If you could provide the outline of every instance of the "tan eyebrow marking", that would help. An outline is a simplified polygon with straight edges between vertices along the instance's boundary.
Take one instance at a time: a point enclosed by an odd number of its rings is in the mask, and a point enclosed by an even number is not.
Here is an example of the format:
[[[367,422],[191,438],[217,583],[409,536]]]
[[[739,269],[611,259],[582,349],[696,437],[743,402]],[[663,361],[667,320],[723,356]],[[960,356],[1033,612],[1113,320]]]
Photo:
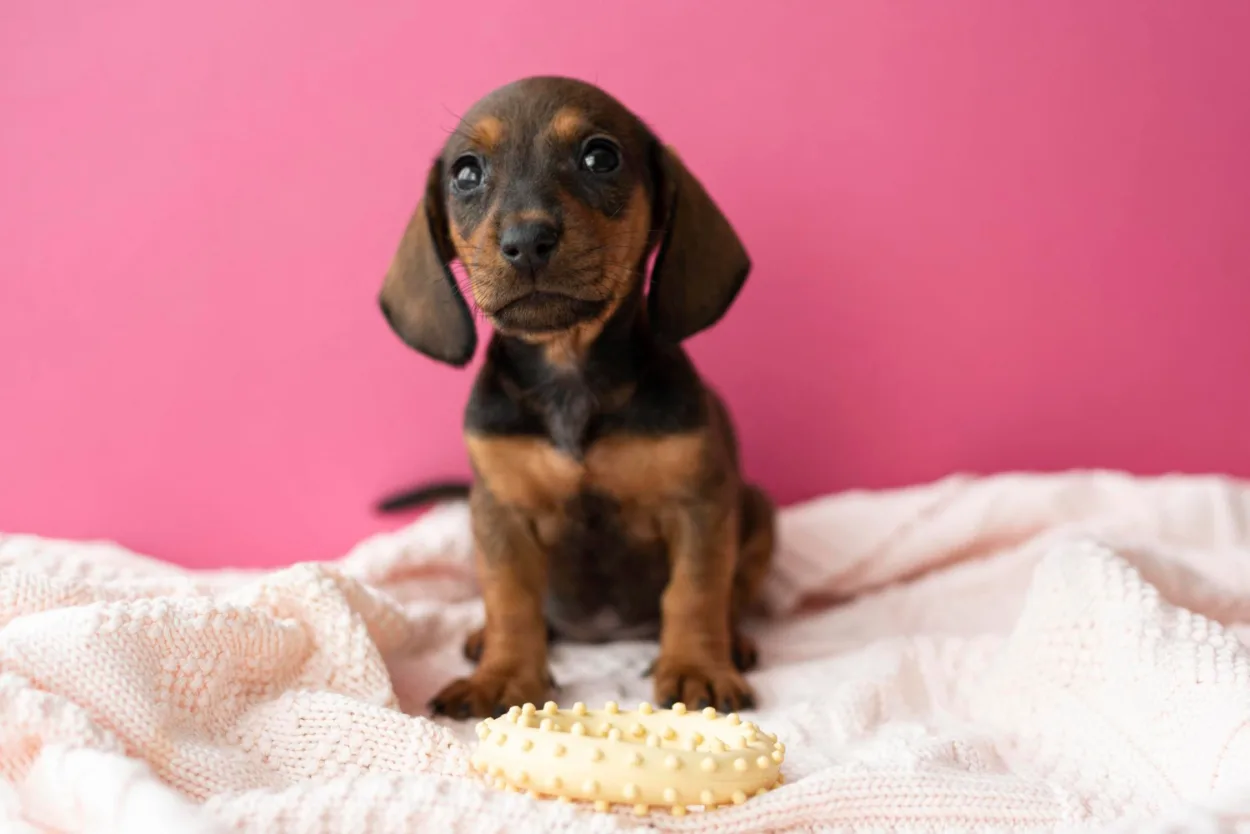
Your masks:
[[[488,151],[492,151],[498,148],[503,139],[505,130],[503,122],[495,116],[486,116],[475,123],[470,130],[472,137]]]
[[[582,112],[576,108],[567,106],[561,108],[552,119],[550,127],[551,131],[557,138],[566,142],[574,142],[589,125]]]

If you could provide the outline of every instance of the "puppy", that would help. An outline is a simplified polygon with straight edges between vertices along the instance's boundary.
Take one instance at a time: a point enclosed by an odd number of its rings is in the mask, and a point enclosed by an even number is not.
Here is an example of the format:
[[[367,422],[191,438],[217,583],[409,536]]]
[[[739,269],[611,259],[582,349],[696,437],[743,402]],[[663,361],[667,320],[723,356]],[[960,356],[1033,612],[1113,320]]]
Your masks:
[[[659,654],[652,668],[656,702],[731,710],[753,706],[753,692],[741,674],[755,662],[755,648],[737,627],[753,603],[773,550],[774,511],[765,494],[742,480],[734,432],[722,401],[701,381],[680,343],[720,319],[742,288],[751,263],[731,225],[687,167],[620,103],[592,85],[565,78],[534,77],[498,89],[472,107],[429,170],[423,197],[407,227],[380,294],[381,309],[393,330],[414,350],[455,367],[467,364],[477,349],[474,319],[448,264],[462,262],[473,301],[494,329],[465,412],[464,435],[475,479],[468,493],[477,571],[485,603],[485,626],[466,643],[466,655],[479,662],[472,675],[447,685],[430,703],[435,712],[459,717],[499,715],[511,705],[543,702],[553,684],[548,669],[548,634],[578,641],[659,638]],[[455,493],[455,486],[441,485],[386,502],[390,510]],[[644,286],[647,261],[658,248],[648,292]]]

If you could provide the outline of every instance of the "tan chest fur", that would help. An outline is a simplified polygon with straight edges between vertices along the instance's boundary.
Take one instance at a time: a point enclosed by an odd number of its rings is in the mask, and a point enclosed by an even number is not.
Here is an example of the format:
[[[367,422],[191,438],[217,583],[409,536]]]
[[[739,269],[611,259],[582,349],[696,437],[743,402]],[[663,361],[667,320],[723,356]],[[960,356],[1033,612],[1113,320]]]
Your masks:
[[[702,432],[656,437],[620,436],[604,438],[588,448],[582,461],[561,452],[544,439],[470,435],[465,439],[478,477],[499,503],[538,513],[557,511],[581,492],[594,491],[611,497],[624,505],[643,506],[656,504],[693,490],[703,473],[708,436]]]

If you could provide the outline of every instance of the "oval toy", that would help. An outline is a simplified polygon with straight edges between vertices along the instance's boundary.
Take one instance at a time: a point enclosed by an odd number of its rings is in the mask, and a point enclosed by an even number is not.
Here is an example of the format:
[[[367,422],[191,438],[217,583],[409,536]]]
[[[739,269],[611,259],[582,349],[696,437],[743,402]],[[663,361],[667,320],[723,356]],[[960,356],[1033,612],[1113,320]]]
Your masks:
[[[609,701],[602,710],[590,710],[579,702],[570,710],[561,710],[551,701],[539,710],[532,704],[512,708],[506,715],[481,722],[476,728],[480,743],[472,759],[475,770],[489,777],[496,788],[527,792],[532,796],[591,802],[597,810],[606,811],[614,805],[630,805],[638,815],[660,806],[680,816],[690,807],[712,808],[741,802],[781,784],[785,747],[776,738],[734,714],[723,714],[710,707],[694,712],[679,703],[671,709],[656,709],[646,702],[630,712]]]

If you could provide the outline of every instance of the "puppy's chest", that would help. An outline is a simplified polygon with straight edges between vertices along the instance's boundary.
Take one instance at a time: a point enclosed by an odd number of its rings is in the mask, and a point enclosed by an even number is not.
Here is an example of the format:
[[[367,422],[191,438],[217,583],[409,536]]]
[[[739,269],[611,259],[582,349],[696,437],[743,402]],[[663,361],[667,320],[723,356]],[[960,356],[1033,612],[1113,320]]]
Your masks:
[[[581,458],[560,449],[546,437],[469,436],[469,446],[477,476],[497,502],[524,512],[547,555],[549,584],[545,601],[546,617],[553,628],[565,639],[584,641],[651,637],[659,620],[659,601],[669,574],[668,554],[663,542],[663,527],[672,504],[697,487],[703,465],[705,439],[699,432],[649,437],[612,433],[590,442]]]
[[[568,503],[559,516],[539,516],[536,520],[537,531],[545,546],[548,562],[548,586],[544,601],[545,615],[551,627],[564,639],[589,642],[618,639],[645,639],[654,636],[660,617],[660,599],[669,577],[668,551],[652,529],[639,528],[629,529],[629,517],[613,499],[586,492]]]
[[[559,447],[547,437],[469,434],[468,439],[469,452],[478,477],[500,503],[540,515],[561,511],[586,494],[608,498],[621,508],[641,511],[662,503],[665,498],[694,489],[702,471],[704,454],[704,437],[699,431],[657,436],[644,436],[622,433],[603,435],[589,442],[579,454]]]

